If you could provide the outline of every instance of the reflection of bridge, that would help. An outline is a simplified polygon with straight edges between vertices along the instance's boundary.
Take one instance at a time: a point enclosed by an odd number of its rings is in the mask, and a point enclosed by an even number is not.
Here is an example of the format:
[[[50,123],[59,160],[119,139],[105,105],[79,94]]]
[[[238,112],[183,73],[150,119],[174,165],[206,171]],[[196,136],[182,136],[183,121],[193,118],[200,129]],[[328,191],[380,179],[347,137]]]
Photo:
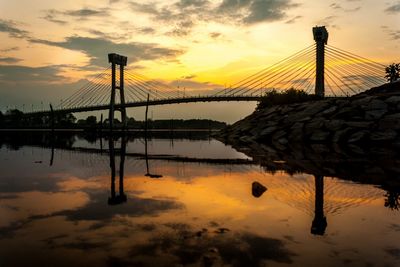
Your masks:
[[[240,160],[200,159],[163,155],[151,155],[129,152],[128,142],[123,135],[118,138],[112,137],[108,138],[108,147],[103,150],[96,148],[60,148],[54,149],[55,154],[54,161],[56,165],[61,161],[71,161],[73,165],[86,166],[83,177],[103,177],[106,172],[110,177],[110,193],[108,201],[110,205],[122,204],[129,200],[129,194],[125,193],[124,186],[124,177],[139,177],[144,176],[152,178],[175,177],[179,171],[178,179],[191,177],[190,170],[199,163],[212,164],[207,166],[199,166],[202,169],[218,170],[231,173],[241,173],[240,177],[250,177],[255,180],[261,181],[269,190],[262,197],[271,196],[277,200],[310,216],[311,233],[319,235],[324,234],[327,226],[327,220],[331,221],[335,215],[342,214],[348,209],[382,198],[383,194],[382,190],[372,186],[367,190],[360,185],[356,185],[343,180],[315,175],[267,175],[259,168],[258,164],[248,160]],[[183,173],[177,168],[188,169],[189,173]],[[185,162],[185,164],[175,164],[175,162]],[[236,162],[230,166],[229,162]],[[216,174],[213,170],[209,173]],[[151,176],[157,173],[157,177]],[[220,163],[225,165],[215,165]],[[162,179],[159,184],[163,183]]]
[[[286,90],[291,88],[305,91],[309,93],[314,91],[317,96],[334,95],[349,95],[361,92],[375,86],[380,85],[384,82],[384,66],[380,64],[332,46],[327,45],[328,33],[325,27],[314,27],[313,32],[316,43],[271,66],[260,71],[226,88],[214,90],[199,96],[185,90],[176,90],[162,82],[149,79],[132,71],[124,70],[127,63],[127,58],[117,54],[109,54],[109,60],[111,66],[99,74],[69,97],[61,101],[60,105],[50,110],[44,110],[28,113],[34,115],[45,115],[57,113],[70,113],[103,110],[109,110],[109,121],[112,128],[115,111],[120,111],[122,123],[126,126],[126,108],[153,105],[160,105],[202,102],[237,101],[259,101],[262,95],[271,90]]]

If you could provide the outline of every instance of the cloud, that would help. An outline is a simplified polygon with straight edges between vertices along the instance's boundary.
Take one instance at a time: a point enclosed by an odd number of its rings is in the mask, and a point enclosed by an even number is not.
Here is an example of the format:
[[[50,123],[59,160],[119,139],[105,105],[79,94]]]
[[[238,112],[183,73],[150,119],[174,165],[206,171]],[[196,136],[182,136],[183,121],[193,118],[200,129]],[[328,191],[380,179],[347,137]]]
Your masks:
[[[361,9],[360,5],[359,7],[349,8],[351,9],[343,8],[340,4],[336,3],[332,3],[330,6],[332,9],[339,10],[346,12],[355,12],[360,10]]]
[[[393,40],[400,40],[400,30],[396,30],[398,31],[392,31],[389,33]]]
[[[342,9],[341,5],[337,3],[333,3],[329,6],[333,9]]]
[[[109,11],[105,8],[96,9],[92,8],[82,8],[80,9],[71,10],[67,10],[59,11],[61,10],[50,9],[45,11],[45,15],[41,18],[51,22],[62,25],[64,25],[68,23],[66,20],[58,18],[61,16],[62,17],[71,17],[76,18],[80,20],[84,20],[88,19],[92,17],[105,17],[109,16]]]
[[[222,34],[218,32],[213,32],[208,35],[212,38],[215,39],[219,38]]]
[[[72,10],[68,10],[60,13],[67,16],[80,17],[80,18],[85,17],[89,17],[93,16],[97,17],[100,16],[100,17],[109,15],[107,9],[103,8],[102,9],[98,9],[82,8],[83,9]]]
[[[19,47],[15,46],[13,47],[5,48],[0,50],[0,52],[7,52],[16,51],[20,49]]]
[[[10,64],[17,63],[21,61],[21,59],[13,57],[0,57],[0,63],[6,63]]]
[[[149,15],[153,20],[163,24],[168,23],[173,26],[167,33],[171,35],[183,37],[189,35],[194,27],[199,23],[212,21],[218,23],[229,24],[252,25],[257,23],[270,22],[281,20],[287,17],[286,11],[300,5],[289,0],[224,0],[220,3],[216,3],[206,0],[181,0],[173,4],[146,3],[134,2],[130,2],[130,6],[133,11]]]
[[[191,31],[191,30],[194,25],[193,21],[189,20],[184,20],[177,23],[177,25],[175,25],[174,29],[167,33],[169,35],[176,36],[180,37],[189,35]]]
[[[385,13],[386,12],[390,14],[396,14],[400,12],[400,2],[395,3],[397,4],[392,5],[385,9]]]
[[[262,0],[256,1],[256,0],[251,3],[248,10],[250,13],[249,15],[243,18],[243,22],[247,24],[252,24],[262,22],[268,22],[277,21],[282,19],[286,17],[285,11],[291,8],[299,6],[296,4],[291,4],[291,1],[287,0],[270,0],[260,1]]]
[[[136,30],[139,30],[137,31],[143,34],[152,34],[156,33],[156,30],[154,28],[150,27],[143,27]]]
[[[190,74],[190,75],[183,76],[180,78],[184,79],[188,79],[189,80],[194,78],[198,76],[194,74]]]
[[[96,38],[74,36],[68,37],[63,41],[58,42],[38,39],[31,39],[31,42],[52,46],[54,46],[85,53],[90,59],[90,65],[101,66],[107,66],[107,53],[115,52],[128,56],[128,62],[135,62],[143,60],[153,60],[158,59],[173,58],[183,53],[181,50],[165,48],[156,44],[135,42],[123,43],[116,43],[101,37]]]
[[[317,25],[323,25],[329,27],[335,28],[339,28],[337,24],[336,26],[335,22],[334,24],[335,20],[339,17],[335,15],[330,15],[332,16],[328,16],[322,19],[317,22]]]
[[[8,33],[9,36],[15,38],[24,38],[28,37],[29,33],[27,31],[19,29],[17,26],[17,23],[11,20],[4,20],[0,19],[0,32]]]
[[[56,17],[58,13],[56,10],[48,10],[45,15],[46,16],[41,17],[41,18],[50,22],[57,23],[55,24],[63,25],[67,24],[67,21],[58,19]]]
[[[389,35],[390,39],[395,40],[395,41],[400,40],[400,30],[394,30],[387,26],[381,26],[381,28],[383,31]]]
[[[296,22],[300,19],[304,17],[302,16],[296,16],[290,19],[285,22],[287,24],[292,24]]]
[[[210,93],[210,90],[217,89],[221,89],[221,85],[216,84],[209,82],[198,82],[190,79],[197,77],[193,74],[182,78],[184,79],[180,80],[175,80],[168,83],[169,87],[182,89],[184,88],[188,90],[188,94],[190,94],[189,90],[190,91],[196,91],[196,94],[203,93]]]
[[[16,65],[0,65],[0,82],[11,82],[15,83],[26,82],[45,82],[43,83],[60,82],[66,79],[61,74],[60,76],[61,68],[65,66],[57,66],[59,65],[54,66],[36,67],[31,67]]]

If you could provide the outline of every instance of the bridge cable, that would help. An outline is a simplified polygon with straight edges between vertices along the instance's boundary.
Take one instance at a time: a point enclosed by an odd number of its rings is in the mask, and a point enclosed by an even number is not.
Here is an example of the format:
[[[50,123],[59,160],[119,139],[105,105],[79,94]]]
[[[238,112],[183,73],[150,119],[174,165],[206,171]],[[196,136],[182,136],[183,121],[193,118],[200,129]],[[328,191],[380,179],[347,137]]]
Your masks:
[[[297,60],[301,59],[302,57],[307,56],[312,53],[314,49],[313,50],[314,44],[311,48],[293,57],[289,57],[290,60],[284,60],[279,62],[279,64],[275,64],[270,67],[267,68],[258,73],[258,75],[253,75],[243,80],[246,80],[246,82],[239,82],[234,85],[235,87],[229,89],[229,94],[233,95],[232,94],[233,91],[245,86],[250,86],[258,82],[258,81],[267,79],[270,76],[281,72],[282,71],[289,69],[294,65],[297,64]],[[226,89],[224,89],[225,92],[226,94]],[[285,63],[287,64],[282,64]],[[266,72],[269,71],[271,72]]]

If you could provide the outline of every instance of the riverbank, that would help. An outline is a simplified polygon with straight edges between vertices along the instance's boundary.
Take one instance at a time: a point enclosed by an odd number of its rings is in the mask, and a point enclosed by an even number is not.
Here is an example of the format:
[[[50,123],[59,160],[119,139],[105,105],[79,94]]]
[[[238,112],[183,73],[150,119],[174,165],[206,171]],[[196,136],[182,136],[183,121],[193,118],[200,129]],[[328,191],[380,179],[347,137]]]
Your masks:
[[[251,146],[259,144],[264,144],[279,151],[284,151],[290,148],[312,144],[322,144],[331,146],[343,146],[354,145],[362,147],[372,144],[383,144],[400,145],[400,82],[390,84],[386,84],[348,98],[331,98],[293,104],[272,106],[258,110],[244,119],[220,131],[217,138],[236,147]]]

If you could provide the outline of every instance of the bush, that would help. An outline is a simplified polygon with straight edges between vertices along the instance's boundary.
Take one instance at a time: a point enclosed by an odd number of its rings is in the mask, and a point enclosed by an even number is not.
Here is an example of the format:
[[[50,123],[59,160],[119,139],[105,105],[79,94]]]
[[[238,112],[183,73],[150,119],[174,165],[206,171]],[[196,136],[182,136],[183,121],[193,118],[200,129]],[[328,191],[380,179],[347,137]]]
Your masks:
[[[267,93],[263,96],[261,100],[258,104],[257,109],[263,109],[263,108],[275,105],[281,105],[297,103],[320,99],[320,97],[313,95],[308,94],[304,91],[302,90],[290,89],[283,92],[279,92],[274,89],[273,90]]]

